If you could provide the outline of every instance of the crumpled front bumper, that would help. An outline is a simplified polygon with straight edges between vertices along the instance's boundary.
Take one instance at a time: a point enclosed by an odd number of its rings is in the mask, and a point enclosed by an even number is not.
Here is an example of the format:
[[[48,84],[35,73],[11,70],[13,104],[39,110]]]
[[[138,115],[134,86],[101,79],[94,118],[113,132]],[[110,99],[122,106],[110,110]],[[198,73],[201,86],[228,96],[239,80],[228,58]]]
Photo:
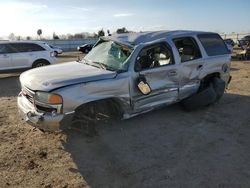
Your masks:
[[[73,119],[74,112],[63,114],[53,113],[48,112],[44,113],[41,113],[37,112],[33,104],[28,101],[26,97],[25,97],[20,93],[18,96],[17,102],[18,104],[19,112],[24,120],[29,124],[40,129],[48,131],[58,131],[62,130],[71,125],[72,117]]]

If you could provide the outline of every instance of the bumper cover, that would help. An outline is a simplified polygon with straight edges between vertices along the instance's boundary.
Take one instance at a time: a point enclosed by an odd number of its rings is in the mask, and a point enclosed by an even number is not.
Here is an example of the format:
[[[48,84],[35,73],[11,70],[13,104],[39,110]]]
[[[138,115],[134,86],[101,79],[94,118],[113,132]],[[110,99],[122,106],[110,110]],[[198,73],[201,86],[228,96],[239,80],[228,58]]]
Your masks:
[[[37,112],[33,104],[32,104],[20,93],[18,96],[17,102],[18,104],[19,112],[24,120],[29,124],[40,129],[48,131],[58,131],[62,130],[71,125],[72,117],[73,119],[74,112],[64,114],[52,113],[41,113]]]

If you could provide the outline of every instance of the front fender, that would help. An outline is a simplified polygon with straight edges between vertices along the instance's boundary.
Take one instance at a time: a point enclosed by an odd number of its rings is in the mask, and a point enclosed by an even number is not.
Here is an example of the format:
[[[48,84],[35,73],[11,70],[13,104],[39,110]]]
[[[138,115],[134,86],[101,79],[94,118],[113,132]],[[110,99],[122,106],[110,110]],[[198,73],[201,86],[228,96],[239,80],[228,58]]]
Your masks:
[[[84,104],[95,101],[106,99],[114,99],[118,101],[123,105],[124,109],[129,109],[130,107],[129,83],[127,78],[122,76],[118,76],[116,79],[102,80],[101,81],[85,83],[66,87],[59,89],[54,91],[54,93],[60,94],[63,98],[63,112],[65,113],[74,111],[76,108]]]

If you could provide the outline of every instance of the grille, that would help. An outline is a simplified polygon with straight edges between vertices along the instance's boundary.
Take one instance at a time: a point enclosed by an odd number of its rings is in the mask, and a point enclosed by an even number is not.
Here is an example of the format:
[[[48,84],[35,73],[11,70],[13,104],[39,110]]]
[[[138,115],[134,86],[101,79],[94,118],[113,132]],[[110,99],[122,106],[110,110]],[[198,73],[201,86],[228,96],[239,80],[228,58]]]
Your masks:
[[[51,108],[45,107],[38,105],[36,105],[36,106],[39,111],[46,112],[50,112],[57,111],[57,109],[55,108]]]

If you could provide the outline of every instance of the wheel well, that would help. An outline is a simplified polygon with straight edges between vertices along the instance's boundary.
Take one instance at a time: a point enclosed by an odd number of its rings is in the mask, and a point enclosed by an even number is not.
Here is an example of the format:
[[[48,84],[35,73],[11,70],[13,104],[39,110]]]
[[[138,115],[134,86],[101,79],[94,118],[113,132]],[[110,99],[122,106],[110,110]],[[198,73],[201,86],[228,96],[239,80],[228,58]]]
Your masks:
[[[90,105],[100,105],[105,108],[116,117],[121,118],[123,114],[124,111],[121,103],[119,100],[120,99],[112,98],[108,98],[106,99],[102,99],[85,103],[77,107],[75,110],[76,112],[79,109],[87,107]]]
[[[41,63],[42,62],[47,64],[48,66],[50,63],[48,60],[44,59],[39,59],[35,61],[34,61],[32,65],[33,68],[37,63]]]
[[[217,73],[212,73],[205,76],[201,81],[200,86],[200,90],[201,90],[208,87],[211,82],[212,82],[214,78],[220,78],[220,73],[216,72]]]

